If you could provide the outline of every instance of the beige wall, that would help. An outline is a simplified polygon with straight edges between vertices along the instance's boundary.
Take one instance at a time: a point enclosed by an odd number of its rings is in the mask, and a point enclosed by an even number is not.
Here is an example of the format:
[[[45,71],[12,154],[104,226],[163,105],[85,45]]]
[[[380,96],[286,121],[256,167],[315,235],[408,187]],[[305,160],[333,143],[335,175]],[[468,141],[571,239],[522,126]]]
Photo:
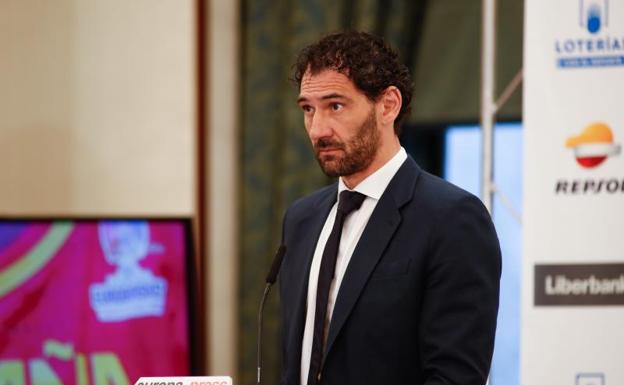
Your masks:
[[[206,233],[208,241],[208,268],[206,275],[209,308],[208,313],[207,348],[210,374],[219,375],[231,375],[234,379],[234,383],[238,383],[237,348],[238,344],[237,337],[239,329],[238,306],[238,229],[239,209],[238,205],[239,151],[239,18],[239,0],[214,0],[209,2],[207,22],[208,28],[207,54],[209,59],[207,111],[209,131],[207,135],[208,191],[209,198],[206,216],[209,224]]]
[[[196,5],[194,0],[0,0],[0,216],[195,216],[196,167]],[[208,374],[237,375],[237,261],[238,89],[238,0],[205,0],[206,15],[207,95],[206,104],[208,131],[206,135],[207,225],[206,232],[207,340]]]
[[[3,0],[0,4],[0,44],[2,55],[0,62],[0,215],[129,216],[136,215],[187,216],[194,214],[195,172],[195,6],[192,0],[159,1],[155,0],[57,0],[53,1]]]

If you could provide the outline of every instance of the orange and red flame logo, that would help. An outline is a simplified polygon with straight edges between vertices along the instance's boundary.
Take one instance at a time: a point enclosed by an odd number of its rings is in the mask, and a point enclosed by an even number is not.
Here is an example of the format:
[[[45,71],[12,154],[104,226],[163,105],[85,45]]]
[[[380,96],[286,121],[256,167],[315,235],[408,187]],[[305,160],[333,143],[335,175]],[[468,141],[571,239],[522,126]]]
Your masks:
[[[589,125],[578,135],[568,138],[566,142],[566,147],[571,148],[578,163],[585,168],[592,168],[597,166],[604,162],[610,156],[614,156],[619,154],[621,150],[621,145],[614,143],[613,130],[606,124],[601,122],[597,122]]]

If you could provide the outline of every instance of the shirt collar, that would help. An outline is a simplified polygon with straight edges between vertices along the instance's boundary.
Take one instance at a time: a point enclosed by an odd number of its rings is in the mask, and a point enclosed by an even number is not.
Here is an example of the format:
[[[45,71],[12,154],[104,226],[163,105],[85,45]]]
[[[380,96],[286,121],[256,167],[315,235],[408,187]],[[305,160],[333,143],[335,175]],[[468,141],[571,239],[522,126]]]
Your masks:
[[[350,191],[356,191],[374,199],[379,200],[393,177],[407,158],[407,154],[402,146],[397,153],[385,164],[383,166],[367,177],[354,188]],[[350,190],[344,183],[341,176],[338,183],[338,194],[345,190]]]

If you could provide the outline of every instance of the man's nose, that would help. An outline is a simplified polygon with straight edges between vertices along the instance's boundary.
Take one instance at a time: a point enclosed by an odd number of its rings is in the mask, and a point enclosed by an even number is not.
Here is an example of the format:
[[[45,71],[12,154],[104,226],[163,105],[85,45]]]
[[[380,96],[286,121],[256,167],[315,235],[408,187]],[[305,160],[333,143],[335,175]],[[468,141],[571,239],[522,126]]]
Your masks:
[[[310,118],[308,134],[313,142],[321,138],[331,136],[332,132],[331,125],[329,121],[325,115],[321,112],[317,112]]]

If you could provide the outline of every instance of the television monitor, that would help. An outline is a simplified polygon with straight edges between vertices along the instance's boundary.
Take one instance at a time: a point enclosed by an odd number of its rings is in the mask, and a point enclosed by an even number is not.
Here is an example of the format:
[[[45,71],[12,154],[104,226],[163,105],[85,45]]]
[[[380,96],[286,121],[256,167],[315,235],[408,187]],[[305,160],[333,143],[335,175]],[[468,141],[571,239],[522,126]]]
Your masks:
[[[131,385],[141,376],[168,376],[189,375],[191,368],[189,273],[191,264],[190,227],[187,220],[4,220],[0,221],[0,385]]]

